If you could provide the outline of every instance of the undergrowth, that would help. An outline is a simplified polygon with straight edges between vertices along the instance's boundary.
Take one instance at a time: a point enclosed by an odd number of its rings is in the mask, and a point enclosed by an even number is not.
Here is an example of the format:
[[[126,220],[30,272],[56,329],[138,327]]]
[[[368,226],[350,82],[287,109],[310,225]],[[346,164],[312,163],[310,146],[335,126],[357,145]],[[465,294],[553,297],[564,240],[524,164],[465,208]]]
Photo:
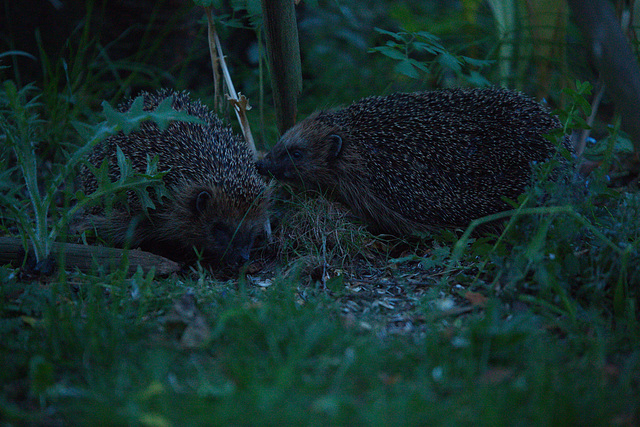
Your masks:
[[[96,168],[85,160],[95,145],[105,138],[121,131],[127,133],[134,131],[142,121],[154,120],[161,129],[166,128],[171,120],[194,121],[199,119],[171,109],[172,97],[166,98],[154,112],[143,111],[143,98],[138,96],[126,113],[117,112],[107,102],[103,103],[104,116],[106,120],[92,127],[79,123],[74,123],[85,144],[68,153],[61,163],[50,162],[49,169],[50,176],[44,177],[38,172],[42,168],[35,149],[40,139],[38,128],[42,121],[39,117],[39,110],[43,107],[38,102],[39,95],[31,95],[37,89],[30,85],[19,92],[12,81],[6,81],[0,101],[0,127],[6,135],[8,146],[15,156],[16,166],[8,168],[0,187],[7,190],[0,195],[0,203],[10,215],[2,218],[7,223],[16,222],[27,253],[33,250],[37,264],[43,263],[49,257],[53,243],[77,217],[79,212],[100,202],[108,207],[125,198],[128,192],[135,192],[145,213],[156,206],[149,192],[155,193],[158,199],[169,196],[163,184],[162,178],[167,171],[158,171],[157,166],[158,159],[147,156],[147,167],[145,173],[134,172],[130,159],[126,159],[119,147],[117,154],[118,179],[112,182],[107,162]],[[71,183],[81,161],[86,164],[89,172],[97,176],[98,188],[91,194],[76,191]],[[64,205],[64,210],[56,212],[53,208],[56,202]]]
[[[513,210],[473,223],[473,227],[498,218],[505,224],[493,234],[475,234],[472,229],[435,231],[398,240],[373,235],[339,205],[326,199],[285,193],[277,203],[273,239],[253,254],[258,260],[231,278],[221,278],[201,264],[169,278],[139,272],[130,278],[124,271],[86,274],[61,268],[53,275],[30,278],[14,265],[0,266],[0,418],[5,425],[215,425],[219,424],[368,425],[635,425],[640,415],[639,235],[640,197],[632,186],[613,185],[609,170],[628,155],[628,142],[615,124],[587,150],[586,157],[601,164],[587,180],[561,173],[566,154],[538,167],[530,189],[512,204]],[[153,119],[138,109],[122,115],[105,104],[103,118],[92,110],[103,97],[92,96],[93,79],[81,80],[79,69],[60,64],[55,85],[38,90],[34,85],[22,86],[4,75],[1,97],[3,139],[0,178],[2,234],[22,235],[25,245],[37,245],[43,258],[51,241],[66,239],[66,227],[77,209],[99,202],[116,203],[126,190],[137,189],[143,197],[162,177],[151,158],[145,176],[132,174],[126,159],[120,158],[121,182],[110,183],[106,169],[94,168],[103,188],[93,200],[76,191],[73,172],[93,143],[119,129],[132,129],[142,120]],[[491,63],[468,61],[467,51],[418,66],[412,44],[429,39],[436,55],[446,54],[446,42],[428,38],[426,32],[383,32],[397,44],[371,43],[387,58],[406,62],[396,71],[429,70],[442,77],[458,66],[457,78],[470,82]],[[579,83],[564,92],[567,102],[557,113],[566,126],[563,134],[585,126],[589,85]],[[159,121],[181,118],[160,109]],[[53,98],[58,83],[66,88]]]

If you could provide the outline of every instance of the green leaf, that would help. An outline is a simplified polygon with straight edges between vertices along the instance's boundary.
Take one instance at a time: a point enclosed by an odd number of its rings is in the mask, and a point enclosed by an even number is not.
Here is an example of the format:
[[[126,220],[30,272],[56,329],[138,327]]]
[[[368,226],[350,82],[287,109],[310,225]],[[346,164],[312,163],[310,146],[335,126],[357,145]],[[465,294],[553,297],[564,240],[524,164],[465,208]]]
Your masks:
[[[150,114],[154,121],[157,123],[160,130],[163,131],[169,126],[169,124],[173,119],[174,115],[177,111],[173,110],[173,97],[170,96],[161,101],[157,108],[152,112]]]
[[[138,198],[140,202],[142,208],[145,213],[150,209],[156,209],[156,206],[149,194],[147,187],[135,191]]]
[[[402,264],[408,262],[415,261],[419,261],[423,260],[423,257],[421,257],[415,254],[411,254],[413,255],[403,256],[405,257],[395,258],[388,261],[392,264]]]
[[[491,85],[491,82],[478,72],[476,71],[471,71],[465,78],[472,86],[481,87],[487,87]]]
[[[341,275],[337,275],[330,278],[325,282],[325,286],[333,292],[339,292],[343,290],[344,290],[344,277]]]
[[[587,116],[591,115],[592,109],[591,105],[584,97],[580,96],[575,99],[576,102],[584,114]]]
[[[549,228],[553,219],[554,218],[550,216],[545,219],[543,223],[538,229],[535,235],[532,239],[527,248],[526,253],[527,258],[533,263],[537,263],[541,261],[544,255],[544,248]]]
[[[418,79],[419,75],[415,68],[409,60],[404,61],[400,62],[395,66],[394,70],[398,73],[414,79]]]
[[[423,39],[427,40],[435,44],[440,41],[439,37],[431,33],[424,31],[419,31],[414,34]]]
[[[446,52],[446,49],[439,44],[435,44],[418,42],[414,42],[412,45],[415,50],[419,51],[423,51],[433,55],[437,55]]]
[[[116,155],[117,163],[120,173],[120,177],[118,182],[123,183],[131,177],[133,176],[133,168],[130,161],[124,154],[120,146],[116,146]]]
[[[460,60],[453,55],[447,52],[444,52],[438,56],[437,61],[444,67],[448,68],[453,71],[457,72],[461,71],[462,64]]]
[[[107,124],[113,127],[117,127],[121,128],[121,122],[120,115],[106,100],[101,103],[103,109],[102,113],[107,120]]]
[[[495,63],[495,60],[483,60],[469,57],[465,56],[460,56],[460,59],[464,62],[474,67],[483,68],[487,66],[489,66]]]
[[[443,261],[430,257],[428,258],[423,258],[420,262],[420,267],[424,270],[428,270],[432,268],[438,267],[443,265]]]
[[[613,152],[619,154],[628,155],[634,153],[634,147],[632,141],[628,138],[618,135],[615,136],[609,136],[599,141],[593,146],[586,149],[585,156],[593,160],[600,159],[604,156],[609,149],[610,145],[613,145]]]
[[[108,126],[105,130],[109,132],[115,129],[122,130],[125,134],[129,134],[138,128],[142,122],[151,120],[156,123],[161,131],[166,130],[169,125],[172,121],[180,121],[201,124],[205,124],[203,120],[198,117],[189,115],[186,111],[177,111],[173,109],[173,97],[168,97],[161,101],[159,105],[152,111],[144,111],[144,100],[142,96],[137,96],[128,111],[124,112],[118,112],[105,101],[102,104],[103,110]]]
[[[577,92],[584,96],[585,95],[591,95],[592,89],[593,87],[589,81],[578,81],[576,82]]]
[[[378,47],[380,48],[376,48],[372,49],[375,50],[392,59],[397,60],[401,60],[401,61],[406,59],[406,54],[397,50],[393,48],[383,47]]]
[[[118,131],[117,125],[111,125],[106,121],[97,124],[93,126],[83,123],[75,121],[70,122],[76,131],[80,135],[81,139],[94,144],[110,136],[115,135]]]
[[[256,18],[261,18],[262,14],[262,8],[260,0],[246,0],[246,9],[248,13],[252,20]],[[260,19],[253,22],[254,28],[262,20]]]
[[[389,36],[398,41],[403,41],[403,38],[401,34],[400,33],[396,33],[379,28],[375,27],[374,30],[379,33],[382,34]]]
[[[409,59],[409,62],[416,68],[428,74],[429,74],[429,69],[428,69],[426,64],[413,59]]]

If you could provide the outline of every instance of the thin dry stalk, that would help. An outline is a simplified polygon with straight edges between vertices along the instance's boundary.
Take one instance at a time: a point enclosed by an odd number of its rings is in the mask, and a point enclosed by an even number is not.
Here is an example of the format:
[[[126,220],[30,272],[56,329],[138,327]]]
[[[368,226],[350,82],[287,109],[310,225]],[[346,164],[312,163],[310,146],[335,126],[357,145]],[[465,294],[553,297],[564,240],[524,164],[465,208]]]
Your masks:
[[[591,107],[591,115],[587,118],[586,122],[589,127],[591,127],[595,120],[597,112],[606,88],[606,86],[601,78],[597,84],[597,88],[596,93],[593,99]],[[577,156],[580,157],[582,156],[586,147],[586,141],[590,134],[590,128],[588,129],[584,129],[580,131],[577,140],[574,145],[575,151]]]
[[[247,98],[243,95],[236,92],[226,63],[225,58],[219,38],[215,28],[211,7],[205,7],[208,23],[208,40],[214,78],[214,86],[215,90],[214,94],[217,104],[219,97],[219,88],[220,82],[219,69],[221,69],[224,79],[225,86],[227,89],[227,99],[233,108],[239,121],[244,138],[252,152],[255,160],[257,160],[257,152],[254,141],[246,115],[246,111],[251,109]]]
[[[225,84],[227,88],[227,98],[234,110],[239,121],[245,140],[252,151],[255,159],[257,160],[257,152],[251,131],[249,123],[246,116],[246,111],[251,108],[247,98],[243,95],[235,91],[235,88],[228,70],[218,35],[215,32],[214,37],[217,50],[220,62],[220,66],[222,70]]]
[[[220,84],[219,63],[219,59],[215,47],[214,35],[217,35],[213,19],[211,7],[204,7],[207,16],[208,24],[208,37],[209,51],[211,60],[214,83],[214,109],[219,112],[222,110],[223,104],[220,94]]]
[[[212,64],[214,80],[214,94],[216,105],[218,111],[222,110],[222,102],[219,96],[220,75],[218,70],[221,69],[224,77],[224,81],[228,92],[227,99],[235,112],[237,117],[245,140],[253,155],[254,160],[258,159],[257,151],[246,114],[247,110],[251,109],[247,98],[243,95],[236,92],[225,60],[221,44],[218,35],[216,31],[211,7],[205,7],[208,24],[208,40],[209,48]],[[267,219],[265,223],[265,231],[269,239],[271,239],[271,232],[270,221]]]

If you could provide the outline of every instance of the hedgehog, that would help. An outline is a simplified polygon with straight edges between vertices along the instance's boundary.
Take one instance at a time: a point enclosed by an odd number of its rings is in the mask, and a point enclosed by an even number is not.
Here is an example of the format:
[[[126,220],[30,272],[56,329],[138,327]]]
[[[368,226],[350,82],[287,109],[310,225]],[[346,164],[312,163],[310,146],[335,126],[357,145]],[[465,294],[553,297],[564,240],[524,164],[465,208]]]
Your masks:
[[[169,196],[154,201],[156,208],[144,211],[138,197],[130,191],[127,204],[117,204],[108,212],[103,208],[94,209],[86,222],[96,229],[97,234],[117,246],[143,249],[179,261],[191,261],[201,257],[213,263],[237,264],[248,259],[252,242],[265,223],[269,201],[265,182],[257,172],[252,153],[246,144],[233,134],[231,128],[227,126],[201,102],[191,99],[189,93],[163,89],[153,93],[143,91],[144,111],[154,111],[165,98],[172,97],[173,110],[183,111],[202,120],[202,124],[175,120],[162,132],[154,121],[144,121],[137,130],[126,135],[120,132],[97,145],[87,158],[88,163],[98,168],[103,161],[107,161],[109,178],[114,183],[120,176],[116,155],[118,146],[131,163],[135,172],[145,173],[148,159],[158,155],[158,170],[167,172],[162,178]],[[81,171],[81,183],[86,194],[94,193],[98,186],[97,179],[85,163]],[[132,98],[117,107],[120,112],[127,112],[133,103]]]
[[[399,235],[444,228],[466,227],[472,220],[510,208],[503,198],[515,200],[532,181],[532,163],[546,161],[556,153],[559,145],[544,137],[562,124],[539,103],[518,92],[500,88],[474,89],[459,88],[368,97],[343,108],[316,112],[289,129],[257,165],[260,173],[302,189],[318,191],[343,203],[374,232]],[[568,139],[564,138],[563,144],[570,150]]]

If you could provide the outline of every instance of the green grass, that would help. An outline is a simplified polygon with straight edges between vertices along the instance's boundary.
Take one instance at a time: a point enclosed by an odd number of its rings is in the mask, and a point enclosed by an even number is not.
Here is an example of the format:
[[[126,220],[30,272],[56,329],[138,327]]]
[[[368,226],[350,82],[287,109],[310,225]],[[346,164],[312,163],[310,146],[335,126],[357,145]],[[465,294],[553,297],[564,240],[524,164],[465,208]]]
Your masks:
[[[427,294],[422,301],[423,307],[412,310],[417,325],[412,332],[387,334],[384,327],[371,329],[344,321],[339,303],[326,292],[315,287],[302,303],[297,280],[278,280],[266,290],[215,281],[210,278],[154,280],[147,284],[130,281],[68,276],[54,284],[22,283],[3,269],[3,276],[2,360],[13,369],[3,371],[2,417],[9,422],[60,422],[91,425],[151,424],[156,425],[230,424],[430,424],[543,425],[547,424],[602,425],[636,414],[640,365],[637,328],[630,328],[630,322],[614,321],[596,307],[580,307],[574,319],[535,304],[509,303],[498,297],[490,297],[485,307],[463,316],[431,317],[437,309],[428,305],[433,299]],[[185,348],[165,321],[173,301],[192,288],[203,316],[211,329],[210,337],[193,348]],[[385,317],[381,311],[369,317]]]
[[[640,418],[640,197],[633,185],[622,184],[625,141],[613,121],[609,134],[601,137],[588,155],[604,165],[585,182],[549,181],[551,171],[541,166],[536,184],[515,205],[506,230],[498,237],[482,237],[459,230],[437,232],[402,241],[373,236],[335,204],[296,195],[283,197],[274,222],[275,240],[255,251],[256,264],[232,277],[197,267],[167,279],[140,273],[128,278],[121,270],[109,275],[59,270],[51,276],[34,276],[20,265],[0,265],[0,424],[5,425],[488,425],[636,425]],[[72,123],[98,123],[97,109],[103,99],[125,90],[118,82],[153,86],[158,80],[126,73],[114,83],[102,74],[84,73],[82,63],[119,76],[121,70],[146,69],[144,64],[111,62],[85,26],[72,50],[81,56],[45,62],[47,77],[37,86],[20,87],[10,73],[1,69],[3,139],[0,149],[0,232],[36,240],[36,227],[49,231],[78,205],[69,161],[88,141],[77,133]],[[585,84],[564,92],[566,106],[559,114],[568,130],[581,126],[589,93]],[[375,54],[368,63],[358,63],[359,73],[380,66],[383,55]],[[303,99],[309,111],[328,92],[320,90]],[[37,197],[48,202],[48,211],[38,214]],[[324,88],[325,76],[305,89]],[[50,238],[65,237],[66,229],[60,226]],[[340,94],[346,96],[357,90],[356,84]],[[609,166],[619,172],[609,182]],[[415,85],[399,78],[400,88]],[[28,162],[15,156],[17,146]],[[352,39],[362,30],[350,28]],[[460,53],[465,59],[476,47]]]

